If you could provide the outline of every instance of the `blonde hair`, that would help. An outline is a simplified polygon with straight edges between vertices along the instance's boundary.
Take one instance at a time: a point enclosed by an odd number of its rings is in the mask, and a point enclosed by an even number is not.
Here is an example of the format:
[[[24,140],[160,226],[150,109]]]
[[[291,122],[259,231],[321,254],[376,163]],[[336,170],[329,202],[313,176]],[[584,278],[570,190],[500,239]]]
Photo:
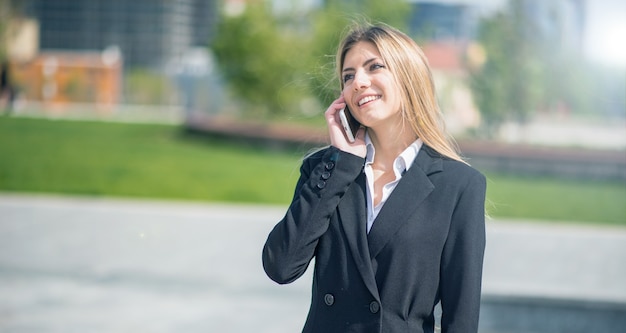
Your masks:
[[[402,115],[404,123],[408,123],[412,131],[426,144],[442,155],[452,159],[464,162],[459,153],[454,141],[446,135],[444,120],[437,102],[434,83],[427,59],[418,44],[405,34],[394,28],[384,24],[359,23],[352,27],[340,43],[336,54],[336,72],[340,78],[346,54],[354,45],[360,42],[370,42],[376,46],[388,68],[395,78],[397,86],[401,88],[402,104]],[[339,80],[343,91],[343,80]]]

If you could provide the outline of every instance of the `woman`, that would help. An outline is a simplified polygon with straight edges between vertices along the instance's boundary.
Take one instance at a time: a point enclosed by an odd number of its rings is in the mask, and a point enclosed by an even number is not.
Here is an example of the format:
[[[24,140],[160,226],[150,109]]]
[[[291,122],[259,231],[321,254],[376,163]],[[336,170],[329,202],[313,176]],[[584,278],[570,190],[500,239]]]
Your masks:
[[[431,75],[426,59],[417,44],[400,31],[385,25],[365,25],[353,28],[340,44],[336,60],[343,93],[324,112],[332,145],[304,159],[293,199],[285,216],[270,233],[263,250],[263,264],[268,277],[281,284],[293,282],[304,273],[311,259],[315,257],[311,306],[303,332],[384,332],[388,333],[435,332],[434,308],[439,301],[442,307],[441,332],[477,332],[479,311],[483,255],[485,246],[484,207],[486,185],[484,176],[463,162],[444,134]],[[347,140],[339,121],[338,111],[346,107],[362,125],[352,143]]]

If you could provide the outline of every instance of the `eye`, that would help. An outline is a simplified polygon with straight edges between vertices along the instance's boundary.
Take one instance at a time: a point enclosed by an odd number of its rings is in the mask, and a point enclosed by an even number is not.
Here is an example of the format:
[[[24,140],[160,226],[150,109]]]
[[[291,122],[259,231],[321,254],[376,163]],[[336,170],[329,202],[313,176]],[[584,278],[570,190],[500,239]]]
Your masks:
[[[380,69],[385,68],[385,65],[384,65],[380,63],[374,63],[370,66],[370,70],[373,71]]]
[[[354,78],[354,74],[345,74],[343,77],[343,82],[345,83]]]

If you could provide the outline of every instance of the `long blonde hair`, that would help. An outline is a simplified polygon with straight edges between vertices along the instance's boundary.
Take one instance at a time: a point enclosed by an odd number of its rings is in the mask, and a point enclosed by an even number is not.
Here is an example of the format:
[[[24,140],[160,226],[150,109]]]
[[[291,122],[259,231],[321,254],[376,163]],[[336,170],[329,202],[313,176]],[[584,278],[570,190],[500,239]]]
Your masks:
[[[403,122],[409,124],[412,131],[426,144],[444,156],[456,160],[464,162],[459,153],[454,141],[446,134],[444,121],[437,102],[434,83],[428,62],[423,52],[416,42],[399,30],[384,24],[377,24],[361,23],[353,26],[339,44],[336,57],[336,72],[340,78],[346,54],[357,42],[371,42],[376,46],[387,66],[395,78],[397,86],[401,88]],[[343,81],[339,80],[343,91]]]

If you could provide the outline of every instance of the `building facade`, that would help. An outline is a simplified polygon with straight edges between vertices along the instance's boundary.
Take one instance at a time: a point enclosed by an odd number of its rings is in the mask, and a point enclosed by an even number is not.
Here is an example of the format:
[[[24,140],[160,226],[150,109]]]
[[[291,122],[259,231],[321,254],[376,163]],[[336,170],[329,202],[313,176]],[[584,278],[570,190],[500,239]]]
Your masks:
[[[412,2],[413,8],[409,23],[409,29],[411,34],[418,39],[430,41],[454,40],[459,41],[463,40],[466,41],[474,38],[479,17],[477,7],[461,4],[449,4],[433,1],[429,2]]]
[[[138,67],[161,68],[173,58],[179,57],[190,48],[207,45],[213,32],[214,23],[217,18],[216,0],[91,0],[87,1],[65,0],[25,0],[21,5],[21,10],[39,22],[40,32],[39,46],[42,51],[53,50],[94,51],[107,49],[112,46],[119,47],[124,60],[125,67]]]

